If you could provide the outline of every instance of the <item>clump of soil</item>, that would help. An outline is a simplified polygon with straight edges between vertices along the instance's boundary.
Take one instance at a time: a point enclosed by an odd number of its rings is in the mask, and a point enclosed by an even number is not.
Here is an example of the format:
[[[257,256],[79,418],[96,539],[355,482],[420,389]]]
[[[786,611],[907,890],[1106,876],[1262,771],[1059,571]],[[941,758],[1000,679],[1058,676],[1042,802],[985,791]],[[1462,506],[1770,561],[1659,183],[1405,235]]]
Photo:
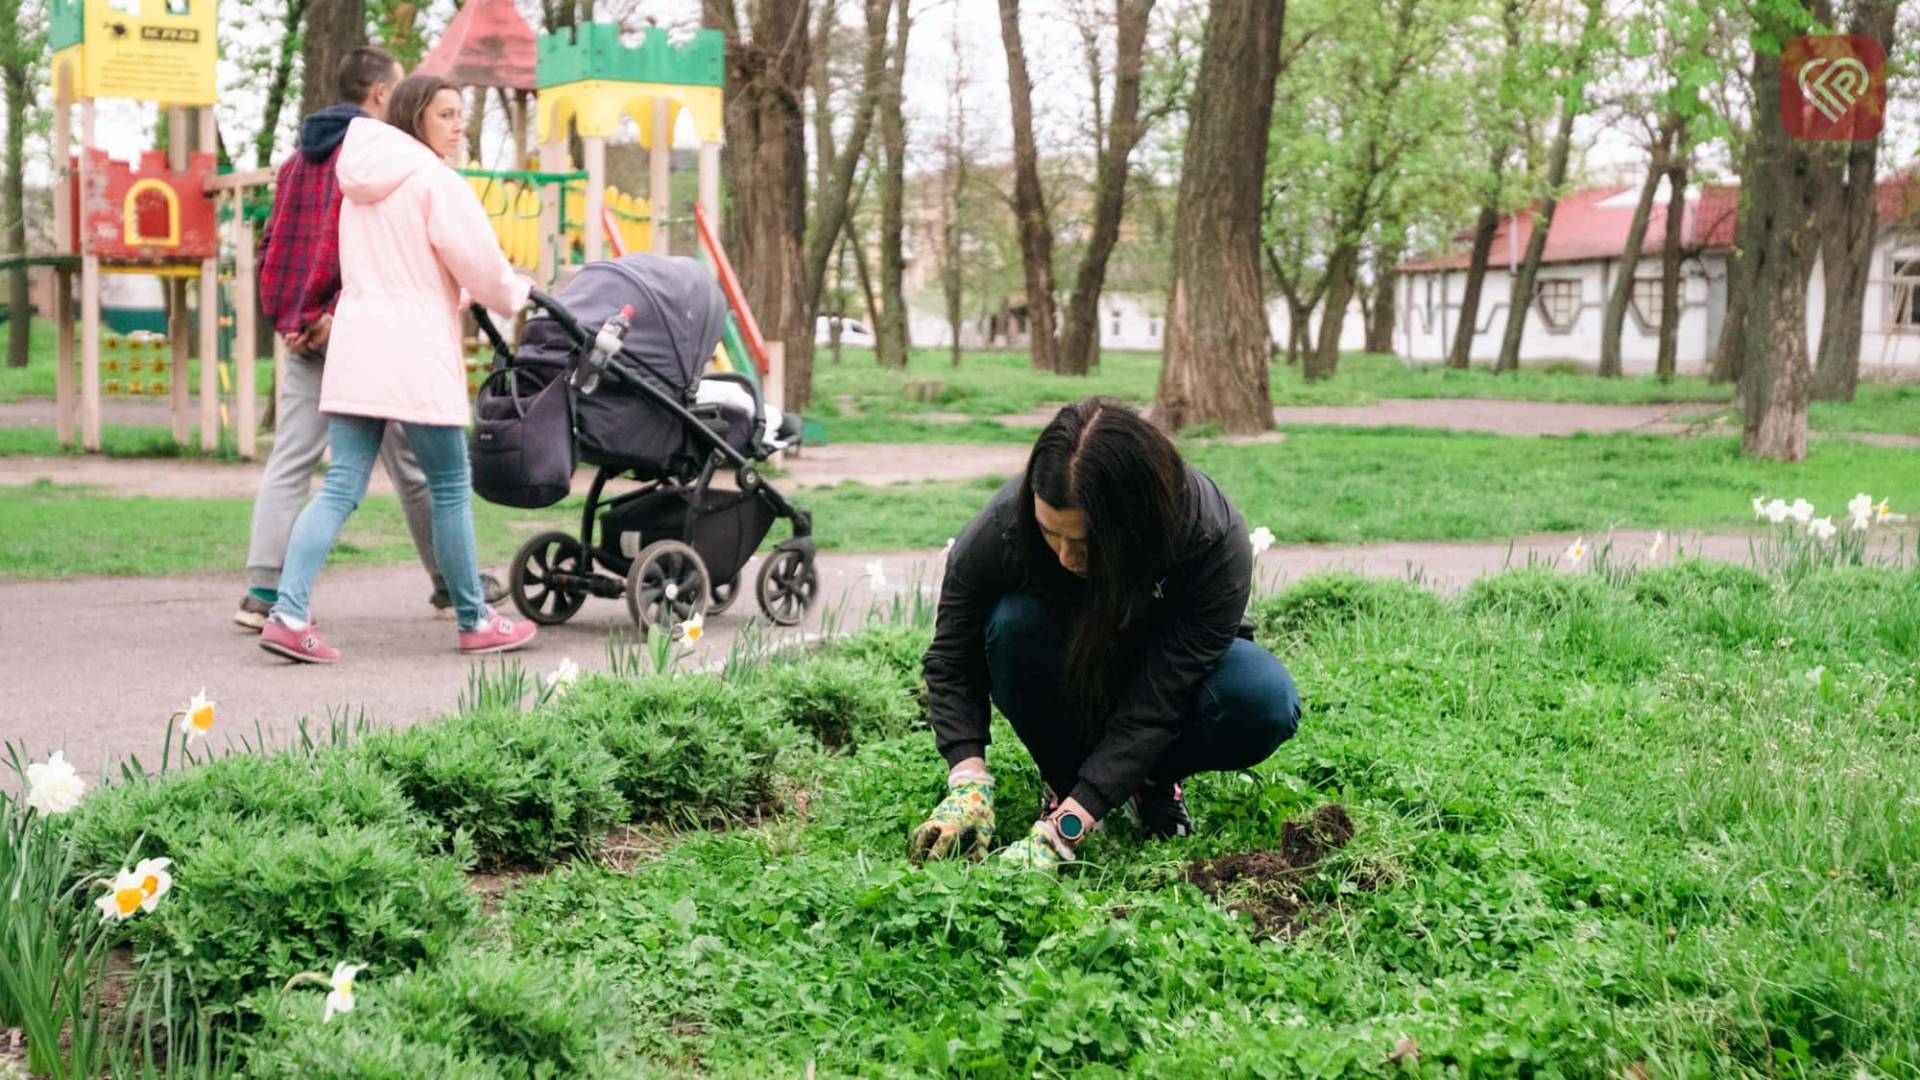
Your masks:
[[[1255,938],[1289,936],[1308,922],[1306,903],[1298,887],[1326,855],[1345,846],[1354,834],[1355,826],[1342,805],[1331,803],[1318,807],[1307,822],[1285,822],[1277,848],[1243,852],[1189,863],[1183,877],[1210,898],[1231,897],[1228,910],[1246,913],[1255,923]]]

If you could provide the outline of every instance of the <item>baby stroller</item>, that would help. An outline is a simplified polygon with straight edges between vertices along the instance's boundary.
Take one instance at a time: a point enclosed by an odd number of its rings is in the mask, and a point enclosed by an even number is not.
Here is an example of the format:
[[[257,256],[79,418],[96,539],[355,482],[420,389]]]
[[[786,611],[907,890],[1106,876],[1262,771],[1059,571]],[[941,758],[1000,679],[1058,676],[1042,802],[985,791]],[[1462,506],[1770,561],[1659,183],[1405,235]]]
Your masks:
[[[798,440],[798,416],[771,425],[757,385],[741,373],[700,374],[723,334],[727,308],[709,270],[693,259],[634,254],[585,266],[555,299],[537,291],[518,354],[512,353],[487,315],[476,306],[474,319],[497,353],[488,387],[503,379],[521,393],[559,388],[570,408],[573,450],[596,468],[577,534],[549,530],[528,540],[512,559],[509,584],[513,602],[523,616],[545,626],[565,622],[592,596],[623,598],[640,633],[726,610],[738,596],[741,572],[778,517],[790,521],[793,533],[765,558],[755,581],[759,607],[777,625],[798,625],[818,598],[810,513],[792,505],[762,477],[754,464]],[[616,353],[596,348],[596,330],[625,308],[632,324]],[[607,483],[622,476],[641,482],[639,489],[608,497]],[[489,413],[485,386],[476,410],[483,426]]]

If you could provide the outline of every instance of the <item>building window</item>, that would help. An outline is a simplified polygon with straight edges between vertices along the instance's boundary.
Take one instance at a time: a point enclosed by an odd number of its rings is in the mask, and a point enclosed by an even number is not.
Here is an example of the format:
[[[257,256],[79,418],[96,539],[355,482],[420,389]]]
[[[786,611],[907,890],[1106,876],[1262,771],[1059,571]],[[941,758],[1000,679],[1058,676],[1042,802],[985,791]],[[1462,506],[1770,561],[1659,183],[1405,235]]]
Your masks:
[[[1573,328],[1580,306],[1580,279],[1549,279],[1538,282],[1538,308],[1549,329],[1558,332],[1568,332]]]
[[[1111,310],[1111,336],[1118,338],[1121,334],[1121,312],[1117,309]]]
[[[1157,340],[1160,336],[1160,328],[1158,318],[1149,319],[1148,330],[1149,337]]]
[[[1892,276],[1889,287],[1892,322],[1896,327],[1920,327],[1920,253],[1907,252],[1894,256]]]
[[[1657,333],[1662,317],[1662,305],[1663,293],[1661,280],[1652,278],[1636,278],[1632,284],[1631,302],[1634,313],[1643,330],[1648,333]]]

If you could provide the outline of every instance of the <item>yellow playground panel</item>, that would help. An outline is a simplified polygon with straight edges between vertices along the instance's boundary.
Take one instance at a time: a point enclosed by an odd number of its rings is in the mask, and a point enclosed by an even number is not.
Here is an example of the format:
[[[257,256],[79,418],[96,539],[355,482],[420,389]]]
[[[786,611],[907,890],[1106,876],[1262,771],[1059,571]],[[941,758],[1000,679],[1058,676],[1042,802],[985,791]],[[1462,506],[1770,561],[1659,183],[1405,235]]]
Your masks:
[[[503,252],[514,265],[528,270],[540,266],[547,235],[542,223],[542,202],[537,174],[468,174],[469,183],[483,204]],[[611,228],[616,232],[625,251],[653,250],[653,219],[649,201],[608,184],[602,190],[602,202],[612,216]],[[587,180],[578,178],[567,181],[564,188],[564,241],[560,254],[564,263],[571,252],[585,250],[586,233]]]

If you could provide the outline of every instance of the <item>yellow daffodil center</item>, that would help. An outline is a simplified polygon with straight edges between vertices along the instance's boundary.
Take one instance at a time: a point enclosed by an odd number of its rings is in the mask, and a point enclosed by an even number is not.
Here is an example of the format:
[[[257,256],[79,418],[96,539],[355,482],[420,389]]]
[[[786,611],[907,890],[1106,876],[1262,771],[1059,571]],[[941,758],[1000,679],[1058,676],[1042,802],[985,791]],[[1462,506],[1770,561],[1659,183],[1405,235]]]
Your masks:
[[[158,891],[159,883],[157,876],[149,874],[141,882],[140,890],[144,896],[151,897]]]
[[[689,640],[697,640],[703,635],[703,628],[697,624],[689,624],[686,628],[686,635]]]
[[[214,720],[214,711],[212,705],[203,705],[192,710],[188,721],[195,729],[203,732],[209,730]]]
[[[114,891],[114,901],[120,916],[128,916],[138,909],[145,898],[146,894],[141,888],[121,888]]]

